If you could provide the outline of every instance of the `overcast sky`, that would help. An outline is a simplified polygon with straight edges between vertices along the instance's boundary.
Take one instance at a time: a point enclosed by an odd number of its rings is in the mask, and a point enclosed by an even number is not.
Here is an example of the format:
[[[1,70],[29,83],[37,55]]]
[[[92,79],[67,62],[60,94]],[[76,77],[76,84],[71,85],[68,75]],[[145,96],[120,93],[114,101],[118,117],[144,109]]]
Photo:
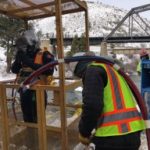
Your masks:
[[[148,4],[150,4],[150,0],[94,0],[92,1],[97,1],[107,4],[112,5],[117,7],[122,8],[126,10],[130,10],[132,8],[143,5]],[[150,18],[150,10],[148,11],[146,11],[142,13],[139,13],[143,16],[144,15],[146,17]]]
[[[93,0],[95,1],[99,1],[103,3],[116,6],[122,8],[129,10],[134,7],[141,6],[141,5],[150,4],[150,0]]]

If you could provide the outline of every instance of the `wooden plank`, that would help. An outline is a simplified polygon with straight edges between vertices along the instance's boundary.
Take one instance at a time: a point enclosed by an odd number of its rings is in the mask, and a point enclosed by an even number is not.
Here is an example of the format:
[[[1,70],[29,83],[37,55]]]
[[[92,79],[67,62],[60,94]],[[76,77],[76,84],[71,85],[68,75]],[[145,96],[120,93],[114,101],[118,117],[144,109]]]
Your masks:
[[[38,128],[38,127],[37,123],[31,123],[19,121],[11,121],[11,124],[12,126],[16,125],[29,127],[34,128]]]
[[[61,133],[61,128],[56,127],[52,126],[46,126],[46,129],[52,131]]]
[[[51,2],[44,3],[38,4],[36,4],[29,0],[19,0],[23,2],[24,2],[24,3],[29,5],[29,7],[14,9],[9,10],[9,8],[6,10],[4,10],[0,8],[0,13],[17,19],[30,20],[43,18],[48,17],[55,16],[55,12],[52,12],[45,8],[44,7],[52,6],[55,5],[55,0]],[[63,11],[62,10],[62,14],[65,14],[78,12],[87,10],[87,7],[85,2],[81,2],[80,0],[62,0],[61,4],[69,2],[71,2],[76,4],[80,7],[76,9],[69,8],[71,9]],[[39,9],[45,13],[42,15],[38,15],[38,13],[34,16],[33,17],[31,12],[29,15],[28,13],[26,17],[23,13],[25,11],[33,10],[34,9]]]
[[[41,111],[41,117],[42,131],[43,137],[42,135],[43,140],[42,138],[43,142],[43,150],[47,150],[48,149],[47,145],[48,147],[47,142],[47,138],[46,125],[46,121],[45,106],[45,95],[44,90],[39,89],[40,91],[41,98],[40,96],[41,103],[41,107],[40,105]]]
[[[8,10],[8,13],[17,13],[25,11],[29,11],[35,9],[40,9],[46,7],[51,6],[55,4],[54,0],[53,2],[44,3],[36,5],[31,5],[30,7],[26,7],[18,9]]]
[[[15,15],[12,13],[7,13],[7,11],[1,10],[0,9],[0,14],[1,14],[11,17],[15,19],[22,19],[20,17]]]
[[[30,89],[35,90],[36,90],[37,86],[42,89],[44,90],[59,91],[61,90],[59,86],[59,83],[58,85],[54,86],[56,85],[52,86],[54,85],[35,85],[30,88]],[[75,80],[74,82],[64,85],[65,86],[65,90],[68,90],[73,89],[77,87],[82,85],[82,81],[80,80]],[[12,88],[17,89],[21,86],[18,84],[14,84],[10,83],[12,84],[6,84],[5,87],[8,88]]]
[[[82,106],[82,104],[74,104],[76,105],[70,104],[66,104],[66,107],[77,108],[81,108]],[[52,103],[48,103],[48,105],[57,106],[59,106],[59,104]]]
[[[55,5],[55,1],[53,1],[49,2],[40,4],[36,5],[38,4],[27,7],[16,9],[6,11],[9,13],[17,13],[25,11],[27,11],[35,9],[39,9],[50,6],[54,6]],[[64,3],[71,2],[71,0],[65,0],[61,3],[63,4]]]
[[[9,129],[8,116],[7,109],[6,94],[6,90],[4,84],[0,84],[0,97],[1,95],[0,100],[1,109],[2,125],[2,130],[3,128],[2,132],[3,130],[2,134],[3,144],[3,148],[4,150],[8,150],[9,149],[8,145],[9,147]]]
[[[46,131],[46,127],[45,112],[45,106],[44,102],[45,104],[44,95],[44,91],[37,87],[36,93],[37,109],[38,125],[38,133],[39,145],[39,149],[42,150],[47,150],[47,140]]]
[[[26,17],[27,20],[31,20],[43,18],[55,16],[55,11],[54,13],[41,15],[34,16],[28,17]],[[67,10],[63,11],[62,14],[69,14],[74,13],[81,12],[84,10],[81,8],[75,8],[77,9]]]
[[[5,87],[8,88],[13,88],[17,89],[21,86],[19,84],[15,84],[9,83],[11,84],[5,84]]]
[[[22,2],[31,6],[38,6],[38,5],[32,2],[33,1],[25,0],[19,0]],[[42,9],[38,8],[42,11],[44,11],[46,13],[50,13],[50,11],[44,8],[40,8]]]
[[[74,1],[78,6],[84,8],[82,9],[87,10],[87,6],[85,2],[83,1],[78,0],[74,0]]]
[[[85,14],[85,27],[86,41],[86,50],[89,51],[89,24],[88,15],[88,11],[86,9]]]
[[[66,118],[65,101],[65,79],[64,68],[64,64],[62,63],[60,64],[59,65],[59,70],[60,86],[60,90],[61,88],[60,93],[61,97],[60,98],[60,106],[61,122],[61,140],[62,150],[68,150],[68,140],[67,125]],[[64,58],[63,41],[62,23],[62,15],[61,4],[61,0],[56,0],[55,8],[56,12],[56,31],[57,43],[58,55],[58,59],[60,59]]]
[[[38,84],[39,88],[46,90],[60,91],[60,89],[58,85],[39,85]],[[32,89],[36,89],[36,85],[32,87]]]
[[[59,89],[58,84],[57,86],[45,85],[39,85],[38,84],[39,88],[46,90],[60,91],[60,87]],[[10,88],[19,89],[20,85],[18,84],[6,84],[6,88]],[[33,86],[29,89],[36,90],[37,86],[38,85],[35,85]]]

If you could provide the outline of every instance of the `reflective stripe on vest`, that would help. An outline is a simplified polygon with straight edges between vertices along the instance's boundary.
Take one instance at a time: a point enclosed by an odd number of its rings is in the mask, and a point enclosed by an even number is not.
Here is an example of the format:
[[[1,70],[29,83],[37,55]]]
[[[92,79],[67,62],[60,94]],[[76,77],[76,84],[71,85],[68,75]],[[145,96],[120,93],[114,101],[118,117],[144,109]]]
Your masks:
[[[145,128],[144,122],[141,116],[136,107],[136,104],[135,99],[131,91],[123,77],[120,75],[118,73],[115,69],[108,65],[100,63],[92,63],[91,65],[103,67],[107,73],[107,75],[108,81],[106,86],[104,89],[104,106],[103,111],[98,121],[96,133],[95,135],[98,136],[108,136],[121,135],[141,130]]]

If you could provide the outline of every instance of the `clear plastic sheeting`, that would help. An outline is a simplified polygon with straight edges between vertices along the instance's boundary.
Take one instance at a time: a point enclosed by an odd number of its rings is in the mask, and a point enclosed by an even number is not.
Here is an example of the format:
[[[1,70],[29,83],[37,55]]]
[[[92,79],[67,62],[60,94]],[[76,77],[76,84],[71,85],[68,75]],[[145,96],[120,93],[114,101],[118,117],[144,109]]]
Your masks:
[[[47,106],[46,111],[46,124],[49,126],[59,127],[61,126],[60,115],[60,108],[56,106]],[[82,103],[82,94],[81,89],[82,91],[81,87],[79,88],[74,89],[76,90],[70,90],[66,92],[66,105],[70,105],[73,106],[80,105],[81,107]],[[66,107],[67,124],[68,125],[69,125],[80,116],[82,110],[81,109],[81,108]],[[48,92],[48,98],[50,98],[50,95],[53,93]]]
[[[38,130],[34,128],[30,128],[19,126],[16,128],[14,128],[20,131],[16,132],[13,137],[10,137],[10,142],[8,148],[9,146],[9,150],[34,150],[32,149],[36,150],[39,149],[38,134]],[[28,138],[30,137],[32,136],[32,138]]]
[[[49,126],[57,127],[61,127],[60,114],[60,109],[57,107],[49,107],[51,108],[47,108],[46,115],[46,124]],[[79,117],[81,113],[81,108],[76,109],[70,108],[66,108],[67,121],[67,125],[69,125]]]
[[[29,6],[29,5],[20,1],[16,0],[0,0],[0,8],[3,10],[7,9],[12,10],[16,8],[19,8],[17,9],[22,8]]]
[[[15,17],[25,19],[36,19],[50,16],[54,16],[56,11],[55,8],[55,0],[18,0],[0,0],[0,13],[2,13],[6,15]],[[85,2],[81,2],[80,0],[67,0],[69,1],[62,0],[62,14],[77,12],[86,10],[87,6],[86,6]]]

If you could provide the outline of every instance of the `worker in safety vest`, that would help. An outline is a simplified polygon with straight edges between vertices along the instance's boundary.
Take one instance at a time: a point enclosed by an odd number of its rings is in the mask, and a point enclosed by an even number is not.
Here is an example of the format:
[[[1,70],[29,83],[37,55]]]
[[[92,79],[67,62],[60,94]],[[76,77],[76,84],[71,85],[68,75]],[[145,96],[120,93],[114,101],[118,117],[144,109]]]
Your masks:
[[[140,52],[140,60],[137,66],[137,72],[139,76],[141,73],[141,61],[146,60],[147,60],[149,59],[149,55],[147,51],[145,49],[141,49]]]
[[[81,118],[79,122],[79,139],[81,143],[87,145],[91,142],[95,144],[97,150],[137,150],[140,146],[140,135],[141,131],[145,129],[145,124],[137,105],[135,98],[125,79],[111,66],[108,64],[106,64],[96,62],[82,61],[77,63],[75,67],[74,72],[75,76],[82,78],[83,82],[83,92],[82,90],[83,98],[83,102]],[[93,134],[93,129],[95,131]]]
[[[12,65],[12,72],[16,74],[17,74],[17,83],[21,84],[33,71],[38,69],[44,65],[54,60],[54,58],[52,54],[50,52],[46,51],[42,51],[39,47],[38,42],[36,39],[34,32],[31,30],[26,30],[23,35],[16,40],[16,49],[17,53],[16,54],[15,59]],[[21,106],[23,114],[23,118],[25,122],[37,122],[36,100],[36,94],[34,90],[27,89],[29,90],[24,91],[26,92],[20,91],[20,94]],[[47,84],[47,77],[52,76],[54,71],[54,68],[50,68],[50,69],[46,71],[41,75],[38,77],[37,82],[39,84]],[[47,96],[45,91],[45,107],[47,103]]]

